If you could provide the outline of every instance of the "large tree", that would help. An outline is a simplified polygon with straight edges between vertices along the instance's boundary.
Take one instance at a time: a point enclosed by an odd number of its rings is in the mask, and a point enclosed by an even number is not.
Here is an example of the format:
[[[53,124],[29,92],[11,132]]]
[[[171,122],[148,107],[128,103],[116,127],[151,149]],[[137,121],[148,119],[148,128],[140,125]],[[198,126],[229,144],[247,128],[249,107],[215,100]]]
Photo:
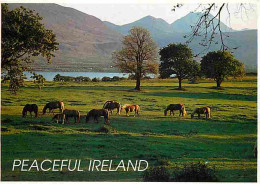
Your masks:
[[[161,63],[159,69],[161,78],[167,78],[171,76],[173,74],[175,74],[178,79],[179,83],[179,88],[177,89],[182,89],[182,80],[188,78],[191,70],[194,63],[192,59],[193,56],[192,51],[187,45],[181,43],[177,44],[172,43],[165,47],[161,49],[159,53],[161,57],[160,56]]]
[[[122,49],[113,53],[113,58],[116,68],[117,66],[121,72],[130,73],[134,75],[136,80],[136,85],[135,89],[140,91],[141,87],[141,78],[149,74],[154,74],[158,73],[158,69],[157,54],[158,53],[156,44],[153,40],[148,30],[144,28],[140,27],[134,27],[129,31],[129,35],[123,37],[123,42],[122,40],[123,47]]]
[[[226,51],[212,51],[214,52],[210,52],[203,57],[201,61],[201,70],[204,75],[208,78],[211,78],[215,80],[217,84],[217,88],[221,88],[221,84],[224,80],[226,78],[230,76],[235,77],[241,77],[245,74],[244,65],[244,64],[240,62],[236,59],[234,57],[232,54]]]
[[[56,35],[52,31],[45,28],[44,24],[41,23],[42,18],[34,10],[30,10],[23,7],[17,8],[9,11],[7,4],[2,4],[1,8],[2,12],[2,29],[1,52],[1,60],[2,58],[1,66],[3,71],[7,73],[10,78],[10,85],[9,87],[11,91],[16,92],[20,85],[19,81],[25,70],[28,70],[28,64],[32,63],[35,56],[41,55],[42,57],[46,58],[49,63],[54,56],[52,52],[58,50],[58,44],[56,41]]]

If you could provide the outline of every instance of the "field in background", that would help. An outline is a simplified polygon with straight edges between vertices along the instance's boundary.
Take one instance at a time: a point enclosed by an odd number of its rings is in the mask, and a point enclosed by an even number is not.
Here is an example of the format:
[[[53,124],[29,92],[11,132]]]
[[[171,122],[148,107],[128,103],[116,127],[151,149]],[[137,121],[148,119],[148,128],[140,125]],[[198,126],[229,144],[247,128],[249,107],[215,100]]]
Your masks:
[[[210,88],[216,85],[214,81],[203,80],[198,84],[189,84],[185,80],[183,86],[187,91],[174,90],[178,85],[177,80],[173,79],[164,80],[154,79],[142,81],[142,92],[134,92],[135,81],[72,83],[47,82],[45,86],[41,91],[31,82],[27,82],[16,96],[12,95],[7,91],[9,84],[2,84],[1,124],[2,136],[2,159],[1,163],[2,167],[2,180],[67,181],[141,181],[143,172],[27,172],[11,171],[13,159],[23,159],[27,158],[40,160],[49,159],[97,159],[130,160],[143,159],[148,161],[150,166],[154,165],[163,160],[169,162],[169,169],[191,162],[198,161],[207,162],[211,166],[215,166],[217,176],[220,181],[257,181],[257,161],[253,156],[253,149],[257,136],[257,80],[254,75],[237,81],[230,80],[223,83],[224,90],[217,90]],[[141,108],[141,113],[139,117],[133,117],[133,113],[129,117],[125,117],[125,113],[118,115],[113,114],[110,120],[111,124],[110,133],[99,132],[100,127],[104,126],[102,118],[99,124],[91,123],[85,123],[84,116],[79,124],[75,124],[71,118],[69,125],[56,124],[51,121],[52,114],[41,116],[43,106],[48,102],[53,100],[62,100],[65,104],[65,108],[80,110],[82,115],[86,115],[88,111],[94,108],[101,108],[106,100],[115,100],[123,104],[138,104]],[[171,103],[184,103],[189,116],[183,118],[178,116],[178,112],[172,117],[163,115],[164,108]],[[190,115],[194,107],[208,106],[212,108],[212,119],[208,120],[203,119],[190,119]],[[28,103],[36,103],[40,110],[40,117],[36,119],[29,117],[25,119],[21,117],[23,106]]]

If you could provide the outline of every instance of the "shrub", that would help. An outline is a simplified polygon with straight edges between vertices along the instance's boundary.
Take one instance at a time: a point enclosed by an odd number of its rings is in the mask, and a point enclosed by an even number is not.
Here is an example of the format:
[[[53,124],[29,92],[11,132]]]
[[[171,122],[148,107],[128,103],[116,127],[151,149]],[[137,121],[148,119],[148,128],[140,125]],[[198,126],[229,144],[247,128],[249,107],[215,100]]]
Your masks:
[[[111,81],[111,78],[109,77],[104,76],[102,79],[103,82],[106,82]]]
[[[184,165],[184,167],[181,171],[177,172],[174,174],[174,178],[172,178],[172,181],[177,182],[214,182],[218,181],[218,180],[214,174],[215,170],[214,168],[211,168],[206,164],[199,162],[197,163],[191,163]]]
[[[95,77],[95,78],[92,79],[92,82],[100,82],[100,79]]]
[[[167,169],[163,166],[159,166],[157,167],[152,167],[145,171],[143,177],[143,181],[148,182],[166,182],[170,181],[170,174]]]
[[[111,79],[114,81],[120,81],[122,79],[120,78],[121,77],[115,76]]]

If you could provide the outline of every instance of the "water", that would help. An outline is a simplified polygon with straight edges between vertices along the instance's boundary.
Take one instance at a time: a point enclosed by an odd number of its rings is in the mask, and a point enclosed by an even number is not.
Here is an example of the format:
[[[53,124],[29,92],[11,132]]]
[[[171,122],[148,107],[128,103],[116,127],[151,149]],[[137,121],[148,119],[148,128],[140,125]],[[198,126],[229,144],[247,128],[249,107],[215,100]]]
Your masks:
[[[94,72],[34,72],[41,75],[48,81],[53,81],[53,79],[57,74],[61,74],[59,75],[64,76],[78,77],[79,76],[88,77],[92,79],[96,77],[101,79],[106,76],[111,78],[115,76],[128,78],[129,74],[123,73],[112,73]],[[27,80],[32,80],[32,78],[29,78],[33,75],[32,74],[28,72],[24,72],[27,78]]]

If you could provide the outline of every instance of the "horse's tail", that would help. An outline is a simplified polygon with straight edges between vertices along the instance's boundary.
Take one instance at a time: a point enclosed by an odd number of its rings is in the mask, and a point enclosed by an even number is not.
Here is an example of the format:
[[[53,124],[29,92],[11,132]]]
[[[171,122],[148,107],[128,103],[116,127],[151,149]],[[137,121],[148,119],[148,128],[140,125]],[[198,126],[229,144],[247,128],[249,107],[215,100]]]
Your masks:
[[[64,103],[63,101],[59,101],[60,110],[61,114],[63,112],[65,108]]]
[[[136,111],[138,115],[140,111],[140,106],[138,105],[136,105]]]
[[[22,112],[22,117],[25,117],[26,115],[27,107],[25,105]]]
[[[80,113],[81,112],[77,111],[77,123],[80,123]]]
[[[34,110],[36,119],[38,116],[38,107],[39,106],[35,105],[35,109]]]

